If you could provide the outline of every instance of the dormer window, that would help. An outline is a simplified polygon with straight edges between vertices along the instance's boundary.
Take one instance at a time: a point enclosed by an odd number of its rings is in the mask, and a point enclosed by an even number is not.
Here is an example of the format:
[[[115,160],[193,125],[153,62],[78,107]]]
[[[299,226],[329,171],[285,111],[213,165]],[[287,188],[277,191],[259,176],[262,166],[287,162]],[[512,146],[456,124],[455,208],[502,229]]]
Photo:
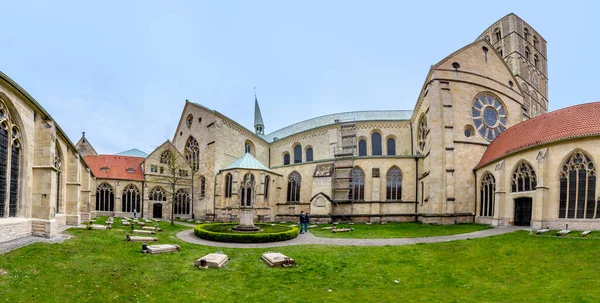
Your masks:
[[[101,171],[109,171],[109,167],[107,166],[102,166],[101,169]]]
[[[128,168],[125,170],[129,173],[134,173],[135,171],[135,169],[133,168]]]

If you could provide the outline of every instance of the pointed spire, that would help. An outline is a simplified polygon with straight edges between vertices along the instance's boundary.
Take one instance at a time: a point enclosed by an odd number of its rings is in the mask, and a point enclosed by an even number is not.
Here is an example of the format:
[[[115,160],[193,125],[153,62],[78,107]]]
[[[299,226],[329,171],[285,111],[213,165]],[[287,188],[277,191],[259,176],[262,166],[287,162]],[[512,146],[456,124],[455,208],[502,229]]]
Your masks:
[[[261,113],[256,94],[256,91],[255,93],[255,106],[254,121],[255,133],[258,134],[264,135],[264,125]]]

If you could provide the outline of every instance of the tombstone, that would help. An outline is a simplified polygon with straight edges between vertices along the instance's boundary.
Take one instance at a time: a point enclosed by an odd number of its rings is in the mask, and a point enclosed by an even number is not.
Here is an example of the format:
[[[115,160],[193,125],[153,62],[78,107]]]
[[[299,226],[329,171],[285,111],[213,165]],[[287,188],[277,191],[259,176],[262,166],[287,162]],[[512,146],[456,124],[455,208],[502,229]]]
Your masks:
[[[152,223],[152,220],[146,218],[143,220],[147,223]]]
[[[571,230],[564,229],[566,230],[562,230],[556,233],[558,234],[555,235],[559,236],[562,236],[567,234],[571,232]]]
[[[194,222],[194,219],[189,219],[187,220],[185,221],[187,222]]]
[[[371,222],[367,222],[366,225],[372,225],[372,223]]]
[[[336,229],[332,229],[332,233],[345,232],[350,232],[354,230],[353,228],[338,228]]]
[[[142,252],[147,253],[153,254],[157,254],[171,252],[176,252],[180,250],[180,245],[170,244],[150,245],[146,245],[145,242],[142,246]]]
[[[126,236],[126,241],[131,242],[157,242],[158,240],[159,239],[155,237],[139,236],[130,236],[128,233]]]
[[[319,226],[317,225],[312,225],[308,226],[308,228],[316,228]]]
[[[322,227],[321,230],[331,230],[335,227],[331,226],[327,226],[329,227]]]
[[[127,226],[131,225],[132,224],[128,221],[123,220],[122,222],[121,220],[122,225]]]
[[[224,254],[220,253],[210,253],[195,261],[194,264],[200,268],[220,268],[224,266],[229,260],[228,256]]]
[[[134,230],[136,229],[132,230],[132,232],[137,233],[152,234],[156,234],[156,231],[144,230]]]
[[[144,226],[147,224],[145,222],[136,222],[139,224],[137,225]]]
[[[200,220],[196,220],[195,222],[196,224],[200,224],[203,222]]]
[[[550,231],[550,229],[549,229],[545,228],[547,229],[542,229],[536,230],[536,234],[540,234]]]
[[[295,260],[284,255],[280,253],[277,253],[272,252],[268,253],[264,253],[262,256],[262,260],[272,267],[279,266],[291,266],[296,264]]]
[[[158,231],[161,231],[162,229],[158,227],[148,226],[144,226],[143,228],[142,226],[142,230]]]
[[[91,229],[96,230],[106,230],[111,229],[111,226],[107,225],[102,225],[92,224],[91,227]]]
[[[290,225],[290,227],[296,227],[299,225],[297,224],[294,224]]]
[[[591,233],[593,231],[589,230],[584,231],[582,233],[582,237],[584,237]]]

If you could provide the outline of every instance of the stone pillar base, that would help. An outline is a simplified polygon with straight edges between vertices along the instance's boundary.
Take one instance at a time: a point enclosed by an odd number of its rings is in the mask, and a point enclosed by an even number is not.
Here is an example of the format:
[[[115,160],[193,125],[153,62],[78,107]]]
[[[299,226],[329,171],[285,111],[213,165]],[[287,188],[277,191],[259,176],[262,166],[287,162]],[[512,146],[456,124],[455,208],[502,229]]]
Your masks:
[[[46,220],[36,219],[32,219],[32,235],[36,236],[47,237],[52,237],[58,234],[58,226],[57,221],[56,219]]]
[[[68,225],[72,225],[76,226],[80,224],[81,222],[81,215],[66,215],[66,224]]]

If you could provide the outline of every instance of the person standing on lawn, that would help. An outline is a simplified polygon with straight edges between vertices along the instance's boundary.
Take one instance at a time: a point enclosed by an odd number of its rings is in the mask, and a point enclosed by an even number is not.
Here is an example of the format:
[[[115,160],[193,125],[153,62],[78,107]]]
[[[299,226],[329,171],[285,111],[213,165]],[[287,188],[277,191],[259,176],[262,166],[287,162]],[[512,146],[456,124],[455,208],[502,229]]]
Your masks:
[[[302,234],[304,233],[304,229],[305,223],[307,226],[306,220],[306,216],[302,210],[299,216],[300,226],[300,234]]]

